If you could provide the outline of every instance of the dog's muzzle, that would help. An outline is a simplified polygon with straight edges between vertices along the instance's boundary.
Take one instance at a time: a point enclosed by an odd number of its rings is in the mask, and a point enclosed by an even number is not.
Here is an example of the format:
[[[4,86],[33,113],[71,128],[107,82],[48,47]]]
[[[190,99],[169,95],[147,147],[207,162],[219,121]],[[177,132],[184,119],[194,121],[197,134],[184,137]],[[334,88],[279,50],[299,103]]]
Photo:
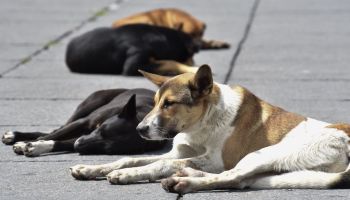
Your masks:
[[[141,123],[136,127],[136,129],[139,133],[141,137],[146,139],[150,139],[149,136],[149,131],[150,127],[147,125],[145,125]]]

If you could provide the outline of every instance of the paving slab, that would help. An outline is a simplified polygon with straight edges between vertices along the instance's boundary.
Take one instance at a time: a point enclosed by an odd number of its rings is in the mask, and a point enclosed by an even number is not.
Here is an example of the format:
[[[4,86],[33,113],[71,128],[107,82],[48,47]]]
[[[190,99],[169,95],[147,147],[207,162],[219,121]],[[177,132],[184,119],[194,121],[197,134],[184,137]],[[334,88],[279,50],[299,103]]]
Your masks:
[[[64,154],[48,154],[34,158],[27,158],[23,156],[17,155],[13,152],[11,146],[0,145],[1,152],[0,169],[7,172],[2,174],[2,181],[0,182],[1,190],[1,199],[12,199],[16,196],[16,199],[39,199],[44,197],[48,199],[123,199],[175,199],[177,195],[164,192],[159,183],[154,183],[127,185],[111,185],[106,180],[98,181],[77,181],[69,174],[69,167],[78,164],[98,164],[112,162],[125,156],[122,155],[89,155],[81,156],[76,153]],[[169,149],[169,145],[165,150],[152,152],[137,156],[156,155],[162,153]],[[34,127],[24,127],[30,130],[35,130]],[[45,127],[35,127],[37,130]],[[50,130],[50,127],[45,128]]]
[[[1,112],[0,113],[1,124],[4,126],[16,125],[14,126],[23,125],[50,125],[59,126],[66,122],[73,112],[74,110],[81,101],[79,100],[55,100],[51,101],[43,100],[2,100],[0,103]]]
[[[350,41],[347,37],[350,31],[349,26],[343,26],[350,17],[350,4],[346,1],[333,2],[328,0],[314,1],[283,1],[267,0],[261,2],[248,38],[237,62],[230,82],[244,85],[257,95],[289,110],[331,122],[343,121],[349,123],[349,94],[350,80],[348,76],[350,70],[347,66],[350,61],[348,54]]]
[[[109,76],[100,75],[100,76],[92,75],[79,75],[75,74],[71,76],[59,79],[55,78],[12,78],[0,79],[0,100],[10,100],[14,99],[23,100],[36,100],[34,99],[43,100],[58,100],[65,99],[82,100],[95,91],[104,89],[119,88],[132,88],[143,87],[154,90],[157,89],[151,82],[139,77]]]
[[[302,200],[322,199],[326,200],[329,199],[344,200],[350,197],[348,190],[304,190],[292,189],[294,190],[288,189],[289,190],[283,189],[278,190],[255,190],[257,191],[252,190],[234,191],[225,191],[203,192],[191,194],[186,194],[183,199],[185,200],[189,199],[194,200],[210,199],[211,200],[228,199],[251,200],[249,199],[260,200],[272,199],[285,200],[297,200],[304,199]]]
[[[68,0],[58,1],[47,1],[39,0],[27,1],[23,0],[13,1],[7,0],[1,2],[0,13],[0,30],[2,39],[0,41],[0,61],[3,59],[15,59],[17,63],[44,45],[58,37],[62,34],[76,26],[84,20],[98,12],[101,8],[115,1],[110,0],[90,1],[78,0],[73,2]],[[14,66],[13,63],[1,63],[0,70],[0,74]]]

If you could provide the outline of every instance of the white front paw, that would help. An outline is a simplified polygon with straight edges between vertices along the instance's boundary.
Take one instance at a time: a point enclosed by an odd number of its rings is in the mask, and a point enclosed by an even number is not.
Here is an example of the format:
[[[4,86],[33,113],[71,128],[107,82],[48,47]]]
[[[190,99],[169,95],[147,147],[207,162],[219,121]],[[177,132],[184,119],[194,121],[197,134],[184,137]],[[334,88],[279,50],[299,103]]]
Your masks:
[[[11,131],[7,131],[7,133],[6,131],[2,137],[2,142],[5,144],[9,145],[14,143],[15,139],[15,133]]]
[[[96,179],[97,177],[101,177],[105,176],[101,173],[101,167],[98,165],[76,165],[70,168],[71,174],[73,177],[79,180],[89,180]]]
[[[132,168],[127,168],[125,169],[115,170],[108,174],[107,176],[107,180],[112,184],[125,184],[134,183],[138,181],[140,181],[140,177],[136,169]]]
[[[54,141],[50,140],[46,141],[44,140],[40,140],[38,141],[32,142],[28,142],[25,146],[23,152],[25,156],[30,157],[34,157],[39,156],[44,153],[48,153],[52,150],[54,145]]]
[[[174,177],[169,177],[171,178],[163,179],[161,182],[163,189],[169,192],[183,194],[191,192],[193,192],[196,190],[193,188],[193,184],[190,180],[192,179],[188,178]]]
[[[23,155],[24,147],[25,149],[26,143],[24,142],[16,142],[13,146],[13,150],[16,154],[21,155]]]

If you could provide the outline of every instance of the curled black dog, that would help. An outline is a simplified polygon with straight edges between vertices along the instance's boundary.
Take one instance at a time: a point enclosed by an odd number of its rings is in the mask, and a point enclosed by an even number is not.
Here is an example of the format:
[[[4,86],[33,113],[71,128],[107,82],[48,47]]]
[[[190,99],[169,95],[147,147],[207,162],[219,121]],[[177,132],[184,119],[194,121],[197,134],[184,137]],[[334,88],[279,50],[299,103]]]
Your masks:
[[[164,66],[156,62],[160,60],[172,60],[189,65],[193,65],[193,55],[198,52],[202,44],[201,40],[192,37],[185,33],[175,30],[167,28],[142,24],[135,24],[122,26],[118,28],[98,28],[83,34],[75,38],[68,44],[66,54],[66,63],[68,67],[72,72],[83,73],[112,74],[121,74],[129,76],[142,75],[136,70],[140,69],[146,71],[160,74],[175,75],[190,72],[196,72],[197,68],[183,66],[181,65]]]
[[[136,130],[137,125],[152,108],[154,104],[153,97],[155,92],[145,89],[111,89],[94,92],[86,98],[78,107],[66,124],[58,129],[48,134],[40,132],[26,132],[10,131],[5,133],[2,138],[3,143],[8,144],[14,144],[13,147],[15,153],[24,155],[30,157],[38,156],[45,153],[64,151],[72,152],[76,151],[82,154],[129,154],[142,153],[153,150],[157,150],[163,147],[165,143],[164,141],[152,141],[141,138]]]

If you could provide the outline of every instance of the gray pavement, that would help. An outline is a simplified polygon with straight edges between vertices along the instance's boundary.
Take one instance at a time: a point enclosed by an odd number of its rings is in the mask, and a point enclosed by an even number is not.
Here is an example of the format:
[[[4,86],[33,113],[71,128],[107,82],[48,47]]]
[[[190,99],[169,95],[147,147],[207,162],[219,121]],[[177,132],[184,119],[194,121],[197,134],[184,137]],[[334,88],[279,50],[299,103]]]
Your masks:
[[[19,130],[26,131],[37,130],[48,131],[64,123],[80,101],[93,91],[100,89],[122,87],[144,87],[155,88],[152,84],[141,78],[114,76],[71,74],[64,65],[65,46],[72,37],[93,28],[101,26],[109,26],[113,20],[141,11],[161,7],[175,7],[187,10],[207,23],[206,38],[225,40],[232,44],[232,49],[226,50],[201,52],[194,57],[198,64],[207,63],[211,65],[215,74],[215,80],[222,82],[227,73],[232,58],[238,45],[242,40],[255,0],[232,0],[210,1],[181,0],[177,1],[137,0],[128,1],[98,0],[53,1],[37,0],[1,0],[0,6],[0,133],[9,130]],[[345,0],[295,0],[291,1],[269,0],[261,0],[250,30],[235,63],[229,83],[238,83],[246,87],[265,100],[295,112],[330,122],[350,122],[350,82],[349,75],[350,27],[348,23],[350,16],[350,2]],[[80,156],[76,153],[27,158],[13,154],[11,147],[0,144],[0,199],[177,199],[177,195],[164,192],[158,183],[120,186],[111,185],[104,181],[76,181],[70,175],[68,169],[72,165],[84,163],[95,164],[117,160],[120,156]],[[350,199],[350,190],[245,190],[243,191],[225,191],[203,192],[184,195],[184,199]],[[106,12],[102,10],[113,3],[117,9]]]

